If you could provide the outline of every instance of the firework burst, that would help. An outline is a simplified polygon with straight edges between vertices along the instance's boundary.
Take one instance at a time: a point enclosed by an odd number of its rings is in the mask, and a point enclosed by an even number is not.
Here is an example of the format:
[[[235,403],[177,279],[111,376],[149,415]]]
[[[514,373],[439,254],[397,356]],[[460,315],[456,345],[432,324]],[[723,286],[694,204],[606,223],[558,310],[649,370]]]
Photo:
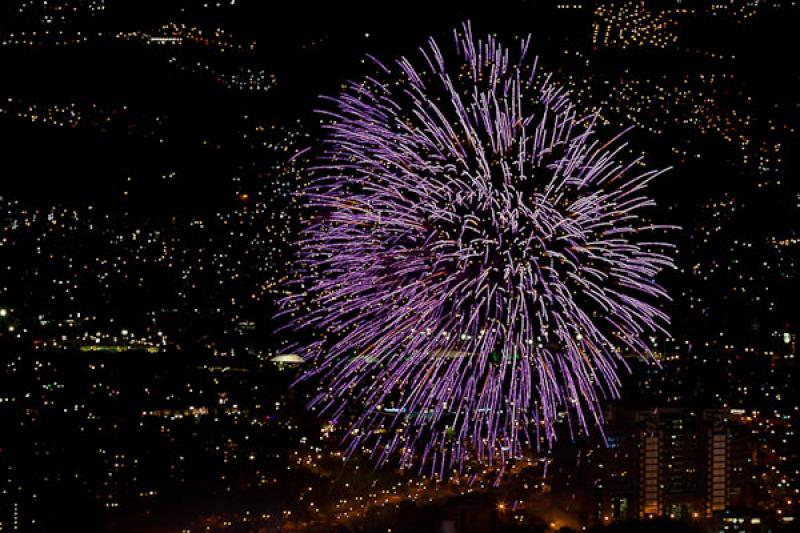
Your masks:
[[[294,346],[312,365],[302,378],[316,377],[321,385],[310,405],[346,427],[347,455],[366,448],[381,465],[396,453],[404,467],[416,463],[443,477],[462,468],[467,458],[500,465],[530,448],[553,445],[560,418],[570,434],[602,426],[602,400],[618,396],[625,353],[654,361],[646,336],[664,329],[669,319],[655,304],[668,296],[653,278],[672,263],[668,245],[646,236],[661,228],[640,220],[639,212],[654,203],[642,191],[660,171],[637,171],[638,160],[621,161],[624,144],[595,139],[596,114],[579,115],[563,89],[538,69],[526,38],[508,49],[491,37],[475,41],[468,24],[455,33],[454,51],[447,58],[432,38],[421,50],[419,66],[402,57],[389,67],[374,59],[376,75],[348,85],[328,109],[323,153],[303,194],[312,212],[301,235],[297,294],[281,302],[293,329],[312,340]]]

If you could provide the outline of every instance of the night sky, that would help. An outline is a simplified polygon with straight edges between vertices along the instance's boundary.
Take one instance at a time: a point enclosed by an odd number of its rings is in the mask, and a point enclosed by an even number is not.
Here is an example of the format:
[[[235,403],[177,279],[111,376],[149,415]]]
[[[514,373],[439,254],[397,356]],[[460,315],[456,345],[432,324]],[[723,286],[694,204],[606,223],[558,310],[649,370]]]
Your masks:
[[[668,531],[717,531],[741,518],[742,531],[789,530],[800,520],[800,466],[796,429],[800,408],[796,381],[800,255],[800,65],[795,56],[800,7],[783,0],[505,1],[483,3],[399,2],[280,3],[251,0],[6,0],[0,7],[0,531],[422,531],[638,531],[652,517]],[[462,22],[471,21],[476,36],[491,32],[506,40],[531,34],[533,50],[582,109],[600,112],[603,137],[632,125],[626,154],[644,156],[650,168],[672,168],[652,184],[653,220],[682,227],[671,238],[678,248],[677,268],[660,279],[671,295],[672,335],[653,338],[661,369],[632,360],[620,401],[608,402],[609,437],[579,434],[548,450],[513,459],[509,477],[495,487],[491,469],[481,470],[475,485],[426,478],[387,467],[376,472],[367,458],[341,459],[340,429],[304,410],[314,384],[289,387],[301,368],[275,359],[291,338],[272,316],[291,271],[303,207],[295,202],[323,136],[323,95],[336,95],[343,83],[372,73],[366,53],[387,61],[417,53],[429,35],[446,42]],[[725,504],[711,502],[710,436],[726,435]],[[656,435],[660,440],[658,507],[647,505],[645,442]]]

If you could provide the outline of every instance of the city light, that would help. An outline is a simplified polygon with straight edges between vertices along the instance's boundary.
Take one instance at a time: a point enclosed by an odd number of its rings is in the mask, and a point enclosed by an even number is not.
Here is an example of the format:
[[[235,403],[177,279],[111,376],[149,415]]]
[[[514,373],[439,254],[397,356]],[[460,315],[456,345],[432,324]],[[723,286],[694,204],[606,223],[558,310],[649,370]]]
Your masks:
[[[0,5],[0,141],[0,533],[79,531],[218,533],[304,532],[609,533],[624,531],[780,533],[797,530],[800,508],[798,351],[800,275],[800,63],[794,60],[800,3],[789,0],[546,0],[485,3],[404,1],[375,4],[232,1],[13,0]],[[472,39],[460,24],[472,20]]]

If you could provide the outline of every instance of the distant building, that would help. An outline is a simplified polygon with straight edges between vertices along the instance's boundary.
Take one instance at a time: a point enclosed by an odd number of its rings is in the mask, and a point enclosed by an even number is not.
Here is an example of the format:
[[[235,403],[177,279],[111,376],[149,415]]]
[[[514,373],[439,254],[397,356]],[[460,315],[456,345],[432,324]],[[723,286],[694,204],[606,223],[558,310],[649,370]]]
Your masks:
[[[747,506],[747,466],[752,460],[753,443],[738,411],[729,409],[706,410],[698,413],[685,408],[659,408],[632,412],[617,410],[609,413],[608,444],[597,464],[599,475],[598,519],[603,522],[661,517],[682,520],[717,518],[733,507]]]

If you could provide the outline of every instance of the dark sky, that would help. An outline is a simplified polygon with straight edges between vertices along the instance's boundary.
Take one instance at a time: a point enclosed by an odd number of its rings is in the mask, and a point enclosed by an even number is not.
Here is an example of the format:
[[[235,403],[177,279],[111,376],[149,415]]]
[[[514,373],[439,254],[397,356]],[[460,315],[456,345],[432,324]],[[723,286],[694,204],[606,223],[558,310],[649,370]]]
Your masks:
[[[320,94],[332,94],[343,81],[360,76],[364,54],[372,53],[384,59],[413,53],[429,34],[444,40],[460,22],[471,19],[477,33],[533,34],[535,47],[549,69],[560,67],[564,46],[590,51],[591,18],[587,13],[566,15],[551,8],[556,2],[504,1],[473,5],[432,2],[336,3],[266,2],[255,0],[237,0],[233,7],[202,9],[203,1],[108,1],[105,13],[58,26],[66,33],[106,34],[77,47],[0,47],[0,101],[8,97],[45,105],[74,103],[83,110],[94,104],[104,112],[128,106],[120,122],[136,125],[101,134],[96,128],[57,129],[37,126],[0,116],[2,194],[43,202],[103,202],[117,196],[129,176],[140,182],[175,170],[188,181],[177,181],[176,194],[156,190],[173,201],[195,202],[201,190],[212,190],[221,178],[233,174],[241,156],[237,144],[245,115],[249,121],[286,123],[302,117],[307,124]],[[767,114],[772,102],[783,104],[797,94],[799,69],[789,56],[796,20],[769,13],[748,26],[695,21],[681,27],[683,42],[701,48],[737,54],[737,61],[720,64],[688,54],[656,55],[632,52],[623,56],[594,54],[594,67],[610,77],[631,69],[639,75],[692,72],[734,72]],[[263,69],[277,75],[277,89],[259,96],[233,92],[171,67],[167,61],[176,52],[107,37],[121,31],[151,31],[170,20],[198,26],[208,31],[218,27],[234,34],[237,40],[256,40],[255,52],[217,54],[198,51],[191,59]],[[0,14],[0,31],[43,30],[34,12],[22,16],[15,10],[22,2],[7,2]],[[137,134],[155,123],[166,142],[160,143]],[[712,191],[717,187],[713,173],[704,168],[696,171],[705,175],[700,186]],[[224,145],[216,152],[202,149],[203,140]]]

